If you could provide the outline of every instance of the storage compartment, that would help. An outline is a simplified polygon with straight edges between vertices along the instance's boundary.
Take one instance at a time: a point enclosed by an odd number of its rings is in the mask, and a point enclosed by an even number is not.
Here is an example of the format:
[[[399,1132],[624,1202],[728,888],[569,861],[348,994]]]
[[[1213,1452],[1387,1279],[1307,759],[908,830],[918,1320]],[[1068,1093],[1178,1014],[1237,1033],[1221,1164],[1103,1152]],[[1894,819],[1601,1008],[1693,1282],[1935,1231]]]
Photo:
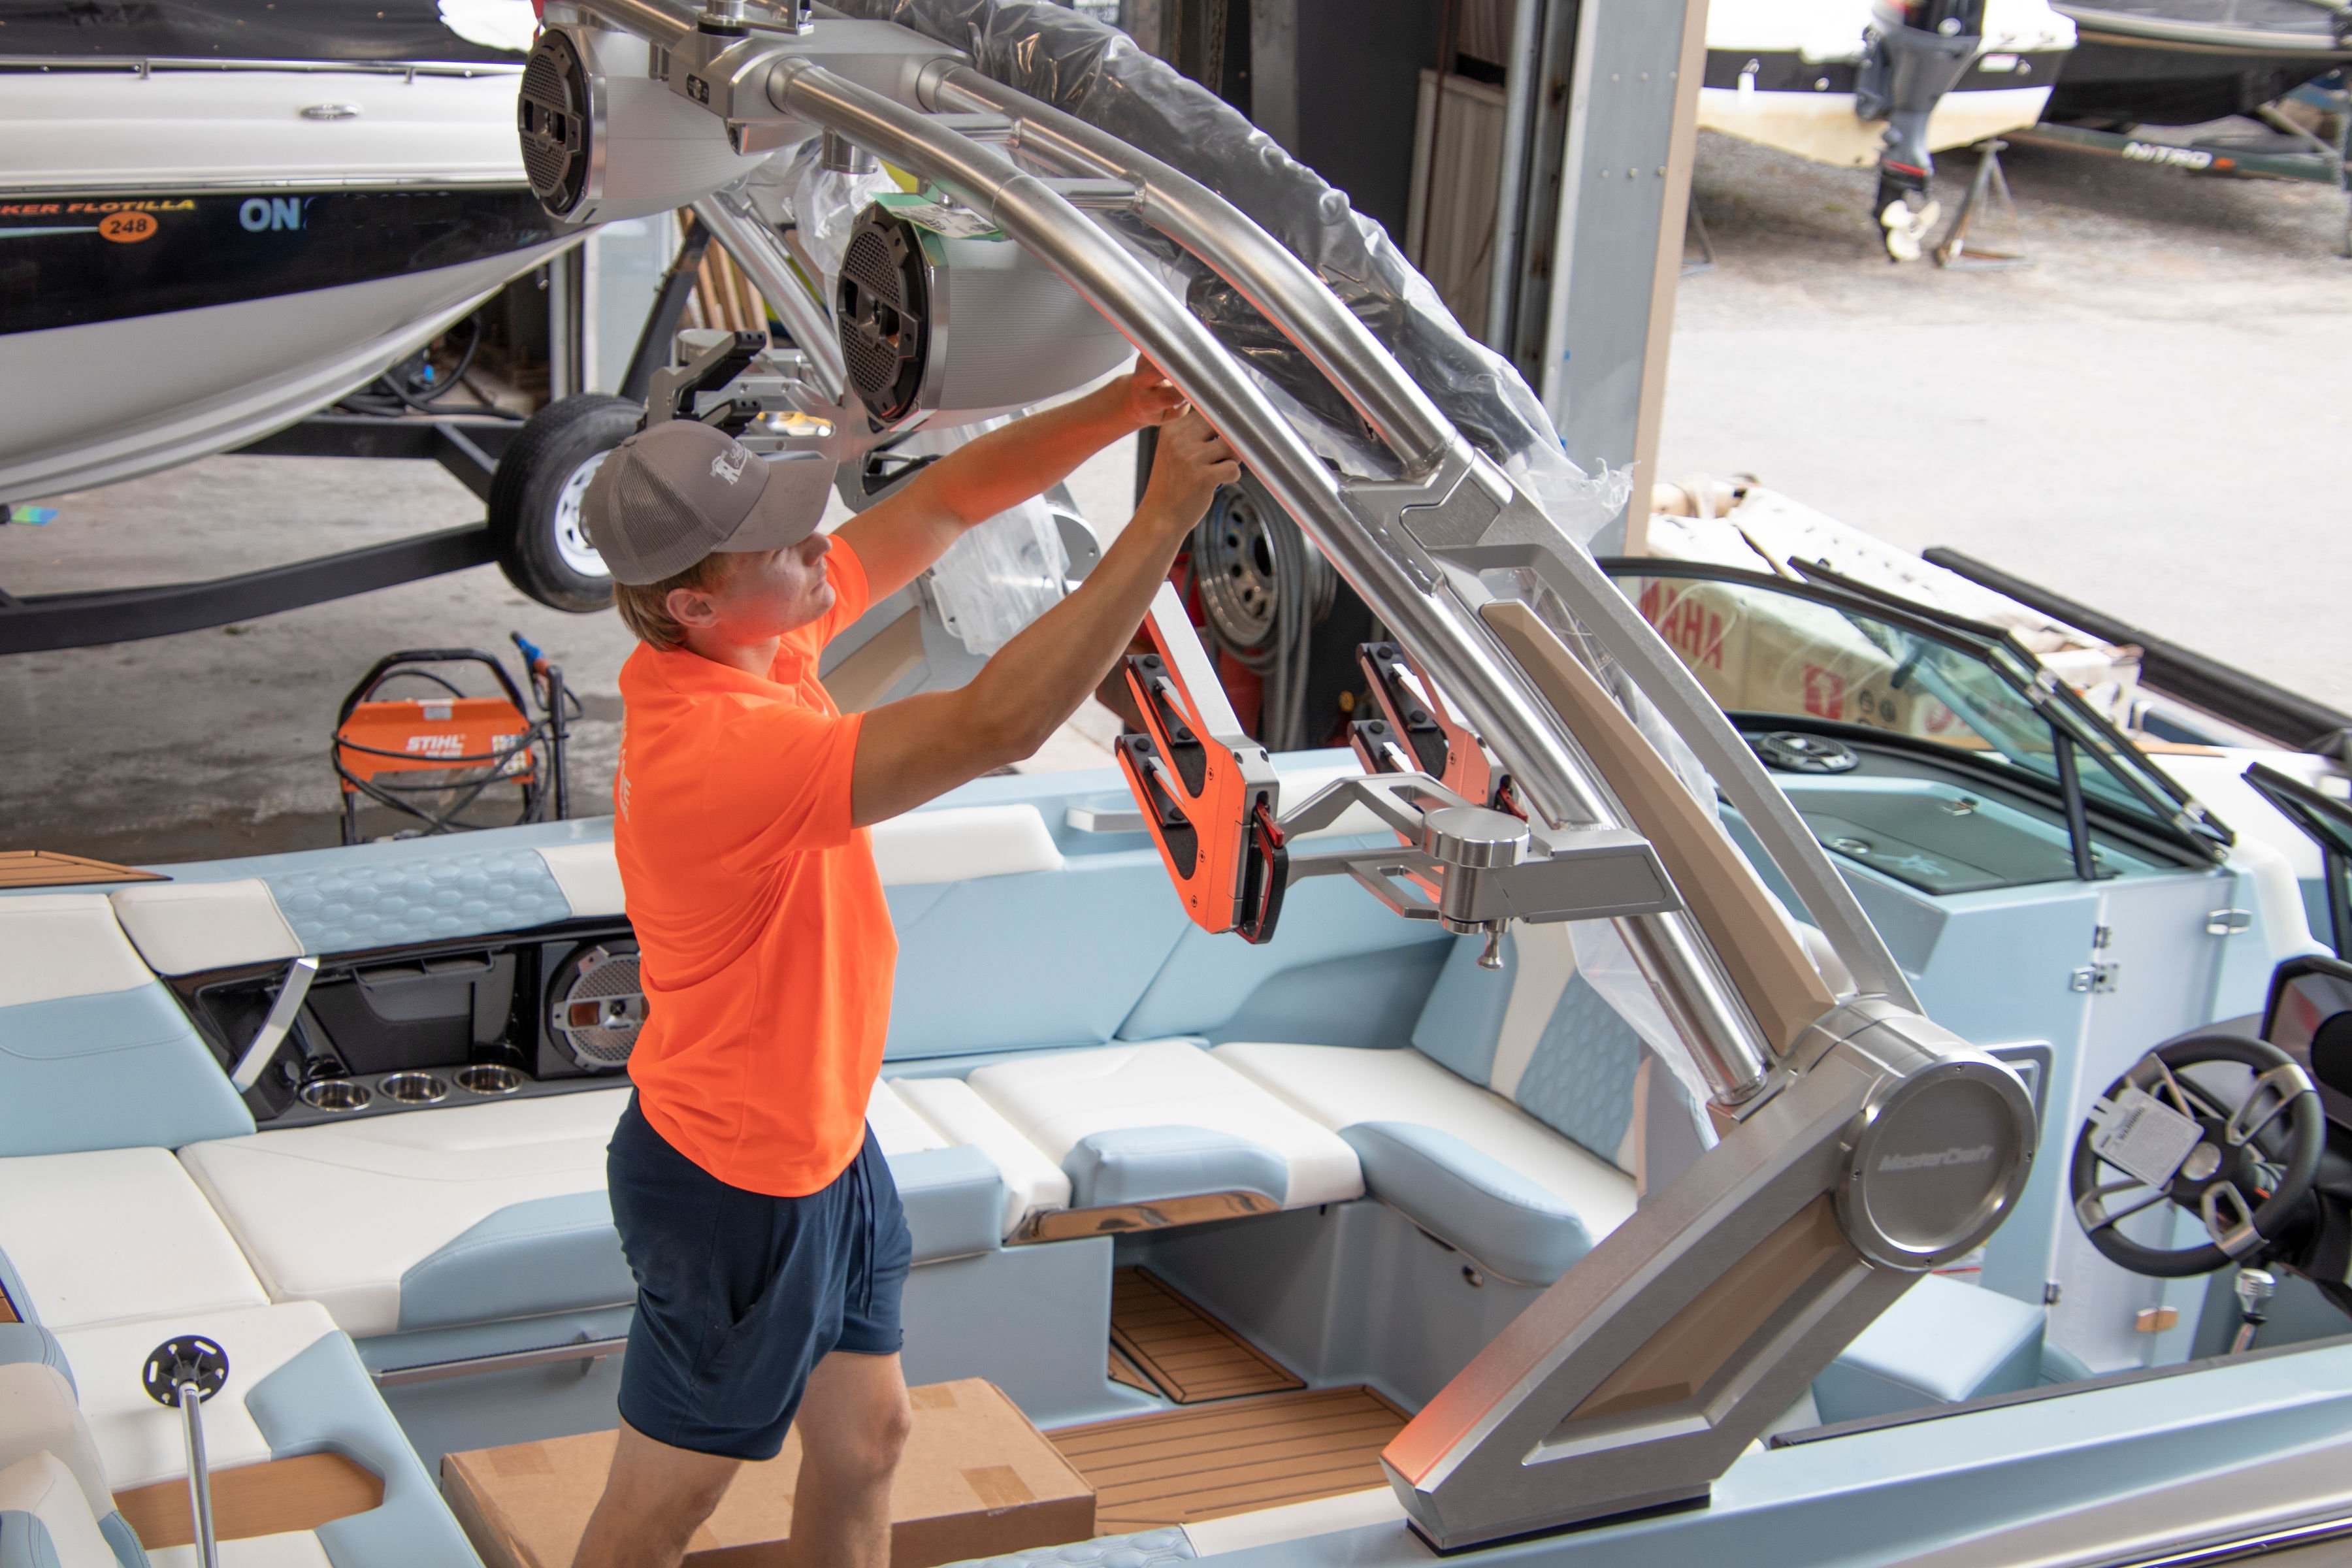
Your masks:
[[[257,1122],[283,1125],[456,1105],[610,1082],[622,1073],[646,1015],[635,943],[625,921],[583,926],[553,941],[540,933],[494,945],[427,944],[321,962],[287,1038],[246,1099]],[[288,973],[275,963],[177,977],[170,981],[226,1071],[236,1066],[258,1034]],[[348,1089],[320,1087],[348,1080]]]
[[[517,961],[512,953],[477,953],[443,956],[357,969],[337,979],[322,978],[311,987],[307,1005],[330,1047],[353,1074],[362,1076],[446,1067],[467,1062],[478,1047],[497,1047],[506,1040],[515,986]]]

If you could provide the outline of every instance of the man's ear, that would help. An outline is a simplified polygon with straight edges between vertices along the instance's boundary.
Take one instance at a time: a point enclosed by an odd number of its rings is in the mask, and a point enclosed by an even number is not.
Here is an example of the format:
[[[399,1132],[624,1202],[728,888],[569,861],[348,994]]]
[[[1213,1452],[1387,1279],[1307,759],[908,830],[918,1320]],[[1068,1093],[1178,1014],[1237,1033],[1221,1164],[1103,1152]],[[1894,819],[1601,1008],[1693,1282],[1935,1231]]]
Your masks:
[[[706,628],[716,624],[717,616],[711,595],[702,589],[672,588],[665,597],[665,608],[671,618],[681,626]]]

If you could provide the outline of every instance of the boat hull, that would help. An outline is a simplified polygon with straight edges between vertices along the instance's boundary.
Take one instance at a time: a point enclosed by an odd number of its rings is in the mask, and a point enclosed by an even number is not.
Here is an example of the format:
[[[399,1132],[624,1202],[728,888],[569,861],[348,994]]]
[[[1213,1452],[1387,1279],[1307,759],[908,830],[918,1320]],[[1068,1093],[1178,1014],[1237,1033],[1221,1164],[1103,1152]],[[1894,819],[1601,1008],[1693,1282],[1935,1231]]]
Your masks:
[[[2085,10],[2077,12],[2079,45],[2050,101],[2045,116],[2053,121],[2165,125],[2198,124],[2250,111],[2351,60],[2352,49],[2337,49],[2325,34],[2263,34],[2245,29],[2152,28],[2139,19]]]
[[[1874,167],[1883,149],[1885,121],[1866,121],[1856,115],[1852,63],[1809,65],[1789,56],[1790,69],[1801,72],[1801,81],[1778,87],[1743,86],[1762,77],[1742,68],[1759,57],[1737,51],[1711,52],[1697,113],[1700,126],[1835,166]],[[2021,70],[2007,74],[1997,86],[1976,79],[1985,74],[1974,67],[1961,87],[1943,97],[1928,121],[1928,145],[1935,153],[1968,146],[2038,121],[2045,111],[2061,54],[2043,57],[2020,57]]]
[[[72,199],[1,202],[0,277],[38,276],[40,285],[0,297],[0,501],[30,500],[135,478],[254,440],[364,384],[430,340],[509,280],[574,240],[500,216],[496,193],[404,193],[396,196],[348,193],[311,197],[308,211],[278,205],[299,198],[256,196],[110,199],[114,214],[71,213]],[[361,243],[402,225],[383,206],[341,243],[331,239],[332,205],[389,201],[412,215],[428,210],[483,220],[407,226],[405,244]],[[215,203],[232,227],[262,212],[319,218],[305,245],[298,229],[242,235],[252,246],[220,235]],[[96,231],[125,217],[153,225],[150,238],[113,243]],[[176,225],[187,234],[184,255],[168,237]],[[8,213],[26,207],[58,206],[58,214]],[[49,226],[89,232],[23,234]]]

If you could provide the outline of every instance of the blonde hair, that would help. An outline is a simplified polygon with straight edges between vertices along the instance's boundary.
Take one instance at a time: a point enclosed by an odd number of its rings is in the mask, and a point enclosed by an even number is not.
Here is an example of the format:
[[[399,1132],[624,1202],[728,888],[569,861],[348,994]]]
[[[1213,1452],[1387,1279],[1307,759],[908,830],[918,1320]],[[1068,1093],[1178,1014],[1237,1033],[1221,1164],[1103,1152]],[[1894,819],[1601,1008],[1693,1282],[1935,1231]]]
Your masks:
[[[685,629],[669,612],[667,600],[672,590],[707,590],[722,585],[733,570],[734,555],[716,551],[681,571],[651,584],[614,584],[614,605],[625,624],[641,640],[659,651],[673,651],[686,645]]]

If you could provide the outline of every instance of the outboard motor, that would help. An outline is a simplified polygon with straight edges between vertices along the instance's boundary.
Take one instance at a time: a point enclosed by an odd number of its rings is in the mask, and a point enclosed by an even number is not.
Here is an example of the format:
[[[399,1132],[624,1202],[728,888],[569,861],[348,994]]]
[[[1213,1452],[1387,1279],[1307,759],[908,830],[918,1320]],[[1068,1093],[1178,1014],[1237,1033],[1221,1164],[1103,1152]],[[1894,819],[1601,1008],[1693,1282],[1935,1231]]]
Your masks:
[[[1982,45],[1985,0],[1877,0],[1855,86],[1855,110],[1864,121],[1886,120],[1877,192],[1872,209],[1884,229],[1891,259],[1916,259],[1924,238],[1940,216],[1940,207],[1927,196],[1935,168],[1927,142],[1927,123],[1936,106],[1966,73]]]

